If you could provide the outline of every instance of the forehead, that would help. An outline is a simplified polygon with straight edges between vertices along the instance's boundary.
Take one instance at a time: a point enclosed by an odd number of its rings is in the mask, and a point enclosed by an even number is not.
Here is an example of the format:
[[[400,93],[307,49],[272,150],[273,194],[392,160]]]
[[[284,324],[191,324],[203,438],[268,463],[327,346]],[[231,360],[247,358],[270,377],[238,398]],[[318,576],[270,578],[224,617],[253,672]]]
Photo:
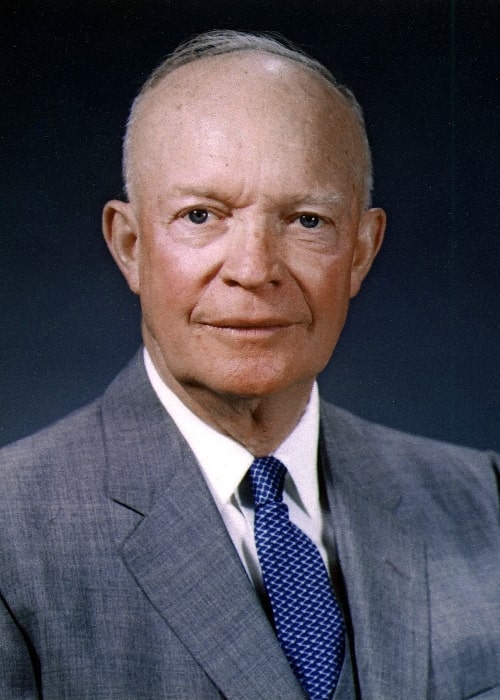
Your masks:
[[[331,162],[344,169],[359,165],[360,139],[351,108],[346,99],[325,79],[308,68],[288,59],[256,51],[243,51],[236,53],[204,58],[175,69],[144,95],[136,113],[129,138],[130,146],[129,163],[134,179],[143,181],[149,170],[169,158],[182,156],[183,160],[194,159],[212,149],[218,153],[226,149],[229,158],[250,155],[250,143],[253,157],[259,148],[263,159],[276,150],[292,153],[300,151],[302,157],[315,162]]]
[[[280,115],[283,119],[306,108],[312,120],[316,114],[318,125],[327,126],[330,122],[338,125],[345,124],[349,129],[354,127],[351,109],[346,100],[332,84],[309,68],[289,59],[253,50],[237,52],[202,58],[173,70],[141,97],[133,122],[135,136],[140,136],[142,131],[156,130],[173,122],[179,127],[196,126],[196,120],[202,120],[204,115],[212,114],[221,118],[232,112],[238,115],[246,113],[255,117],[262,116],[262,111]]]
[[[345,101],[336,88],[324,78],[307,66],[288,58],[256,50],[243,50],[234,52],[201,58],[176,68],[159,80],[145,95],[145,104],[154,105],[158,100],[163,101],[167,95],[172,101],[190,99],[193,86],[201,88],[196,98],[207,98],[222,94],[240,95],[267,92],[269,100],[282,99],[286,101],[291,87],[306,97],[319,102],[330,101]],[[208,90],[203,90],[204,85]]]

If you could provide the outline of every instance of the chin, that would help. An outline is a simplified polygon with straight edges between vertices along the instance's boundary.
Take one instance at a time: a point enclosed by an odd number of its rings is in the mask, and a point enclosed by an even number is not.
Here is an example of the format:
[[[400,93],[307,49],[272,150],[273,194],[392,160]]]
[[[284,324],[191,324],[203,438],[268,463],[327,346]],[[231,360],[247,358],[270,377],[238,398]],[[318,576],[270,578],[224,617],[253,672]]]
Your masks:
[[[300,378],[290,371],[285,370],[277,372],[263,372],[256,369],[255,371],[235,374],[226,374],[222,377],[214,377],[207,385],[216,393],[237,398],[245,398],[252,399],[263,398],[283,392],[297,384],[309,381],[309,377]]]

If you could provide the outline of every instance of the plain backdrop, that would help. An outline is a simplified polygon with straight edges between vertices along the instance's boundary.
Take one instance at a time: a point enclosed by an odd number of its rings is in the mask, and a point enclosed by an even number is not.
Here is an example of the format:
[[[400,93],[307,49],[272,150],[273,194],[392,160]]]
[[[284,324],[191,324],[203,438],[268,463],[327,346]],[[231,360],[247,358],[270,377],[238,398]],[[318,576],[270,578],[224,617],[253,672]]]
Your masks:
[[[121,194],[120,155],[122,131],[132,98],[151,69],[180,41],[199,31],[215,28],[281,32],[326,64],[340,80],[353,89],[364,108],[375,161],[375,203],[387,209],[389,221],[385,246],[358,298],[353,302],[347,327],[331,363],[319,380],[325,397],[365,417],[405,430],[482,448],[500,448],[500,275],[499,194],[498,162],[500,3],[496,0],[281,0],[237,2],[228,0],[129,0],[10,2],[0,8],[0,70],[2,74],[0,253],[1,347],[0,364],[0,443],[6,443],[50,422],[97,396],[140,345],[139,306],[115,268],[101,238],[100,217],[104,201]]]

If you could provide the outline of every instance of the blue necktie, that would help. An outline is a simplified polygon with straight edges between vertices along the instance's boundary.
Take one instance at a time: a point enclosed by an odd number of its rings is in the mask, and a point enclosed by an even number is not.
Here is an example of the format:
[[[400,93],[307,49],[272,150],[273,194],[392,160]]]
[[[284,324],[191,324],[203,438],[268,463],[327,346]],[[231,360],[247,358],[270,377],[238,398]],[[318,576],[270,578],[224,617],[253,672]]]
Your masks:
[[[276,634],[291,667],[311,700],[326,700],[331,697],[339,677],[345,651],[345,626],[341,611],[334,595],[324,563],[316,546],[303,532],[290,521],[287,507],[281,500],[287,468],[273,456],[254,459],[249,472],[252,484],[255,507],[255,540],[265,586],[272,609]]]

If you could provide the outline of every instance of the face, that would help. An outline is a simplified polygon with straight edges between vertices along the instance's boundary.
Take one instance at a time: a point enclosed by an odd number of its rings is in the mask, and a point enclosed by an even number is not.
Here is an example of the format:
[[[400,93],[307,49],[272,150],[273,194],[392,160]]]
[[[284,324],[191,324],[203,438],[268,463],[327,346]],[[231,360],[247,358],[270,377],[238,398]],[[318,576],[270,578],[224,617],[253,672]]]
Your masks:
[[[132,194],[130,203],[109,203],[104,217],[108,243],[131,287],[141,298],[144,340],[163,379],[174,388],[203,390],[221,396],[264,397],[301,386],[308,387],[330,358],[345,321],[349,300],[358,290],[381,241],[384,219],[381,210],[363,211],[356,164],[360,162],[360,141],[345,99],[300,67],[265,54],[245,53],[204,59],[174,71],[145,99],[132,138]]]

